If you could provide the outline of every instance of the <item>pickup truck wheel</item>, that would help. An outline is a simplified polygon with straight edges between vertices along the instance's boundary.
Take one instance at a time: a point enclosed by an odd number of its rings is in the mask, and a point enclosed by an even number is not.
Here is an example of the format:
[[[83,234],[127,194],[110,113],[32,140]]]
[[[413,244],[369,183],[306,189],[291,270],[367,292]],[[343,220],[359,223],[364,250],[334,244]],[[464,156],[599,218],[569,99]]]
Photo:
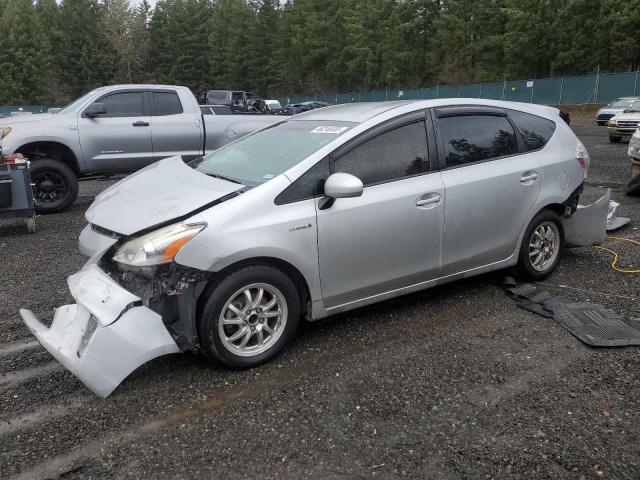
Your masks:
[[[37,213],[53,213],[62,211],[68,208],[76,199],[78,192],[78,180],[73,170],[60,161],[48,159],[34,161],[31,165],[30,170],[31,180],[34,185],[34,200]]]
[[[271,266],[258,264],[245,267],[231,273],[219,281],[210,291],[199,321],[199,334],[202,351],[208,357],[230,368],[250,368],[266,362],[279,353],[294,335],[300,320],[300,301],[296,286],[284,272]]]
[[[619,136],[610,136],[609,139],[611,143],[619,143],[621,141],[621,137]]]

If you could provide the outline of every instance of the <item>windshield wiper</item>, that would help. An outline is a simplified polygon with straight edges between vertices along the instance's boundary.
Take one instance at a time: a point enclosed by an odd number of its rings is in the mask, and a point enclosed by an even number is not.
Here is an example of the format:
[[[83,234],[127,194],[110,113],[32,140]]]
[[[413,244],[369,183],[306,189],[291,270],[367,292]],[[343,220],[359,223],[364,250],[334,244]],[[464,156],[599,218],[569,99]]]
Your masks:
[[[228,181],[234,183],[243,185],[241,184],[243,183],[237,180],[226,177],[218,174],[212,173],[207,173],[205,174],[211,177],[220,179]]]

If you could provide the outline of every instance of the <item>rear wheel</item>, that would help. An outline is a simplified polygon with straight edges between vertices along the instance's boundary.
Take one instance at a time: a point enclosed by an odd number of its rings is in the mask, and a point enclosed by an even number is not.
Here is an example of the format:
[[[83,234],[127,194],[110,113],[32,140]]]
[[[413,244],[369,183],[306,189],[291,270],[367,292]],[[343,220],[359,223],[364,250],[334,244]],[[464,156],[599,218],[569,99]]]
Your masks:
[[[525,279],[537,281],[548,277],[556,268],[560,260],[564,244],[564,236],[561,219],[556,213],[550,210],[543,210],[536,215],[527,228],[521,245],[517,267],[518,274]]]
[[[40,213],[52,213],[62,211],[68,208],[76,199],[78,192],[78,181],[76,176],[72,169],[60,161],[48,159],[34,161],[31,165],[30,170],[31,181],[34,185],[34,198],[36,210]]]
[[[231,368],[250,368],[266,362],[278,354],[294,335],[300,321],[300,302],[298,292],[292,280],[284,273],[276,268],[266,265],[255,265],[245,267],[230,274],[220,281],[210,292],[199,322],[199,332],[202,351],[209,357]]]
[[[621,137],[619,136],[609,136],[609,139],[611,143],[619,143],[621,141]]]

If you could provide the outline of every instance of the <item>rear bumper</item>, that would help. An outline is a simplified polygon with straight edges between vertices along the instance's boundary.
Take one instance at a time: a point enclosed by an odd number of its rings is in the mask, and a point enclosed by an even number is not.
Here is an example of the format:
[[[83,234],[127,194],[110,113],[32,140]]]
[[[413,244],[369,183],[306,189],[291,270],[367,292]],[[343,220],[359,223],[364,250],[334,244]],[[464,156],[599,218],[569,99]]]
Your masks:
[[[162,317],[145,306],[135,306],[140,299],[122,288],[93,263],[70,277],[68,282],[76,304],[62,306],[55,311],[53,322],[49,328],[39,321],[31,311],[22,309],[20,313],[25,323],[45,349],[95,393],[105,398],[132,372],[147,361],[162,355],[176,353],[180,350],[162,322]]]

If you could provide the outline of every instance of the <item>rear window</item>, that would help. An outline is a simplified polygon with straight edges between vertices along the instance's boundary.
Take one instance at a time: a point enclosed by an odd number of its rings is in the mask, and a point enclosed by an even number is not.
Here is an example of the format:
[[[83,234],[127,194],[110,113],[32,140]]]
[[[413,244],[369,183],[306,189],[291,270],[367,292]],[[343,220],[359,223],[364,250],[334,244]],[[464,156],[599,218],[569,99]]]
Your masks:
[[[175,92],[151,92],[153,107],[153,116],[162,116],[180,114],[183,112],[182,106],[178,96]]]
[[[537,150],[543,148],[551,138],[557,125],[552,121],[535,115],[513,110],[508,112],[510,117],[522,135],[529,150]]]
[[[505,116],[500,116],[476,114],[445,117],[438,120],[438,126],[442,140],[445,154],[447,167],[461,166],[465,164],[507,156],[518,153],[518,147],[515,132],[511,124]]]

